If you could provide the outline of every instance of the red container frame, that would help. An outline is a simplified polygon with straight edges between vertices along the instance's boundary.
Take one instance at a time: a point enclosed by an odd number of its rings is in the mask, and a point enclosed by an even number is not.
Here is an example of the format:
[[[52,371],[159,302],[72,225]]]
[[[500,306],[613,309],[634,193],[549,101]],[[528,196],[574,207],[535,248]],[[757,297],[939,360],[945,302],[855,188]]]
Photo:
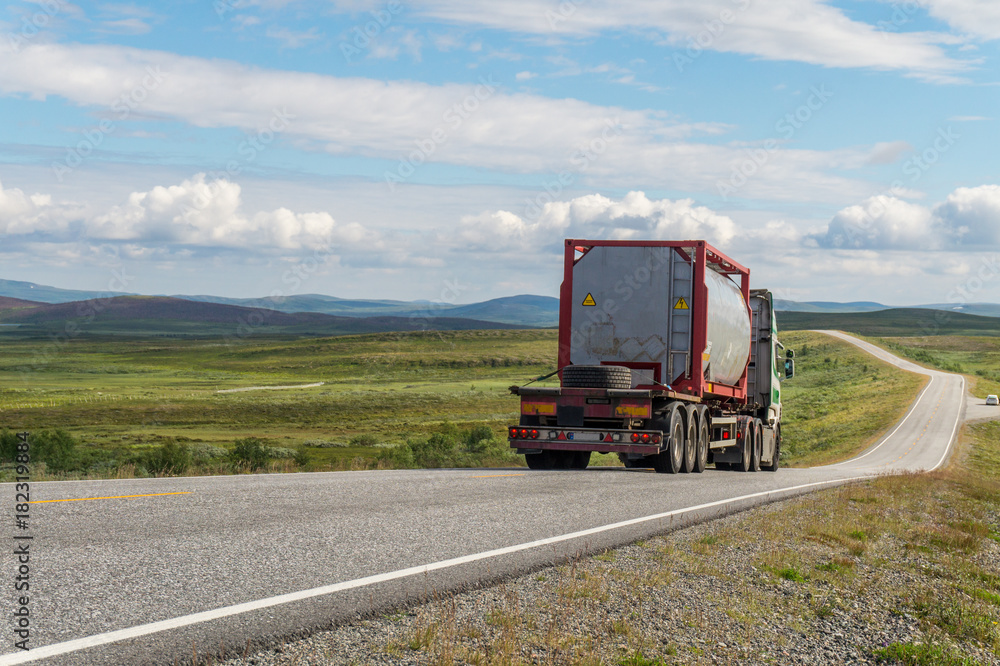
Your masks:
[[[749,305],[750,293],[749,270],[704,240],[678,241],[658,241],[654,240],[626,241],[566,239],[564,249],[564,277],[560,290],[558,366],[561,370],[570,363],[572,316],[573,270],[577,262],[593,247],[666,247],[675,249],[687,260],[692,262],[693,270],[691,314],[692,318],[691,363],[690,377],[670,385],[674,391],[704,398],[728,399],[738,403],[746,403],[747,373],[746,367],[735,386],[704,380],[704,360],[701,352],[707,345],[708,289],[705,283],[705,270],[714,270],[722,275],[739,276],[740,289],[752,323],[752,312]],[[651,390],[662,389],[662,386],[651,385],[637,387]]]

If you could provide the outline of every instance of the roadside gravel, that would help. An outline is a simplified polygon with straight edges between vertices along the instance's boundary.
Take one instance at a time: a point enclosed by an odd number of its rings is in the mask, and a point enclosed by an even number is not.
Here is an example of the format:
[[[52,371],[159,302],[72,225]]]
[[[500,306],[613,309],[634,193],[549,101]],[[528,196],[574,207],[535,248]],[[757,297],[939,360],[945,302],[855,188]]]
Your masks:
[[[997,664],[997,604],[968,605],[968,617],[959,617],[957,630],[946,601],[968,587],[965,572],[976,570],[974,578],[1000,581],[1000,543],[991,538],[980,539],[950,571],[951,556],[924,545],[947,527],[951,502],[946,496],[933,512],[910,516],[921,529],[911,538],[892,529],[875,530],[865,511],[882,496],[864,484],[769,505],[505,581],[491,587],[434,600],[391,616],[363,619],[245,658],[223,662],[228,666],[379,664],[724,664],[879,664],[874,651],[895,644],[935,646],[926,663]],[[995,513],[985,517],[990,530],[1000,530]]]

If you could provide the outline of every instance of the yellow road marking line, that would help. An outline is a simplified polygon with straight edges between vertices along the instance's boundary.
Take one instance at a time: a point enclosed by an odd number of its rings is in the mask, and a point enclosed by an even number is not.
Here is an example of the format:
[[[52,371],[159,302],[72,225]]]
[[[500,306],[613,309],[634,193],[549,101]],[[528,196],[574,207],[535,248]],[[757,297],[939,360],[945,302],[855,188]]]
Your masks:
[[[118,496],[83,498],[57,499],[55,500],[39,500],[28,502],[33,504],[42,503],[64,502],[77,501],[105,500],[110,499],[123,499],[172,495],[192,494],[192,491],[185,491],[183,492],[177,492],[135,495]]]
[[[469,478],[489,478],[506,477],[523,476],[526,474],[520,473],[518,474],[504,474],[492,475],[474,476]]]

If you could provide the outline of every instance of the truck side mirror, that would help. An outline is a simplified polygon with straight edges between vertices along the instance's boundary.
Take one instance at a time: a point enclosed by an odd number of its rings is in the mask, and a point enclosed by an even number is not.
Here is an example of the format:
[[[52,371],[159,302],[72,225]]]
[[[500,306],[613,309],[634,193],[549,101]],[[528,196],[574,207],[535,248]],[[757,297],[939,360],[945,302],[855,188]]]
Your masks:
[[[789,379],[794,377],[794,362],[793,358],[786,358],[784,362],[784,368],[785,378]]]

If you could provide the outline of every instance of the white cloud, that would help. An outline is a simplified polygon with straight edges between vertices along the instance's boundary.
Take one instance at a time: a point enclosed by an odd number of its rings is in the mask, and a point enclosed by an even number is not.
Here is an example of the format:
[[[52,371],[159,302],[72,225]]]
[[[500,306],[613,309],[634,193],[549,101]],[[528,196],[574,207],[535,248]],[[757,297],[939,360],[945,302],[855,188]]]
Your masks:
[[[933,207],[910,203],[891,196],[881,195],[869,198],[861,204],[844,208],[833,217],[825,233],[815,236],[815,240],[821,247],[914,250],[935,250],[973,246],[994,247],[1000,246],[1000,185],[984,185],[972,188],[959,188],[950,194],[945,201]]]
[[[968,64],[950,58],[939,45],[956,41],[953,36],[925,32],[903,33],[880,31],[875,26],[850,19],[843,11],[820,0],[790,0],[768,3],[734,2],[727,0],[597,0],[583,4],[576,2],[555,3],[548,0],[509,0],[505,2],[462,0],[415,0],[407,5],[414,13],[447,23],[479,26],[538,35],[586,36],[614,30],[657,31],[672,45],[686,47],[695,39],[706,49],[755,56],[769,60],[794,61],[836,67],[896,70],[937,78],[964,70]],[[982,3],[972,0],[932,0],[932,11],[945,16],[951,24],[973,32]],[[334,4],[345,9],[355,1],[334,0]],[[987,21],[992,27],[995,8],[991,8]]]
[[[0,183],[0,234],[7,236],[23,236],[41,233],[65,232],[69,224],[80,212],[80,208],[72,204],[57,204],[53,202],[51,195],[37,193],[29,195],[17,188],[6,188]]]
[[[469,84],[433,85],[408,81],[391,82],[254,68],[236,63],[114,46],[35,44],[11,53],[0,39],[0,92],[29,95],[37,100],[56,94],[80,105],[107,109],[124,95],[142,94],[135,111],[180,120],[201,127],[236,127],[253,133],[264,128],[278,110],[286,109],[291,118],[282,134],[301,139],[299,146],[403,162],[429,142],[435,149],[418,156],[423,160],[519,173],[557,173],[568,169],[584,179],[599,179],[603,187],[664,187],[686,191],[715,191],[721,174],[728,174],[732,163],[745,158],[741,147],[695,143],[697,135],[722,133],[732,128],[716,123],[688,123],[654,110],[634,110],[522,93],[508,94],[489,75]],[[870,189],[861,182],[829,174],[830,169],[866,161],[867,150],[838,151],[835,159],[828,152],[784,149],[740,191],[740,196],[815,201],[842,201],[844,196],[860,196]],[[579,154],[605,135],[610,122],[622,129],[594,159],[579,160]],[[144,85],[156,71],[155,85]]]
[[[375,248],[378,244],[377,236],[356,224],[338,225],[328,212],[296,213],[286,208],[249,215],[242,211],[241,186],[226,180],[207,181],[204,174],[197,174],[177,185],[155,187],[149,191],[132,193],[126,204],[113,207],[108,213],[93,218],[87,225],[88,235],[95,239],[265,250],[273,248],[284,250],[320,249],[365,246]]]
[[[967,245],[1000,245],[1000,185],[984,185],[973,188],[959,187],[941,204],[935,210],[935,214],[954,237],[955,242]]]
[[[529,71],[521,71],[516,74],[515,79],[518,81],[524,81],[529,80],[538,76],[536,73]]]
[[[913,249],[933,249],[939,245],[940,240],[933,226],[932,214],[928,208],[886,195],[878,195],[868,199],[861,204],[848,207],[838,212],[831,221],[825,235],[818,240],[822,246],[836,248]]]
[[[1000,5],[995,2],[985,2],[981,0],[924,0],[920,3],[927,7],[930,14],[935,17],[962,31],[987,40],[1000,39]]]
[[[285,27],[281,27],[269,26],[266,32],[267,37],[280,42],[283,48],[294,49],[301,48],[321,39],[323,35],[319,33],[317,28],[313,27],[306,31],[294,31]]]
[[[896,141],[892,142],[881,142],[876,144],[872,148],[869,158],[869,163],[874,165],[889,164],[896,162],[902,154],[913,151],[913,147],[908,142],[902,141]]]
[[[100,32],[113,34],[134,35],[140,35],[149,33],[151,28],[146,22],[138,18],[127,18],[101,22]]]
[[[538,210],[536,219],[528,219],[512,212],[501,210],[463,217],[457,236],[450,240],[475,251],[494,252],[536,252],[561,246],[562,239],[566,237],[624,239],[650,238],[655,239],[706,239],[721,246],[727,245],[737,233],[736,225],[731,219],[702,206],[694,206],[692,200],[650,200],[643,192],[633,191],[617,201],[595,194],[578,197],[568,201],[548,202]]]

